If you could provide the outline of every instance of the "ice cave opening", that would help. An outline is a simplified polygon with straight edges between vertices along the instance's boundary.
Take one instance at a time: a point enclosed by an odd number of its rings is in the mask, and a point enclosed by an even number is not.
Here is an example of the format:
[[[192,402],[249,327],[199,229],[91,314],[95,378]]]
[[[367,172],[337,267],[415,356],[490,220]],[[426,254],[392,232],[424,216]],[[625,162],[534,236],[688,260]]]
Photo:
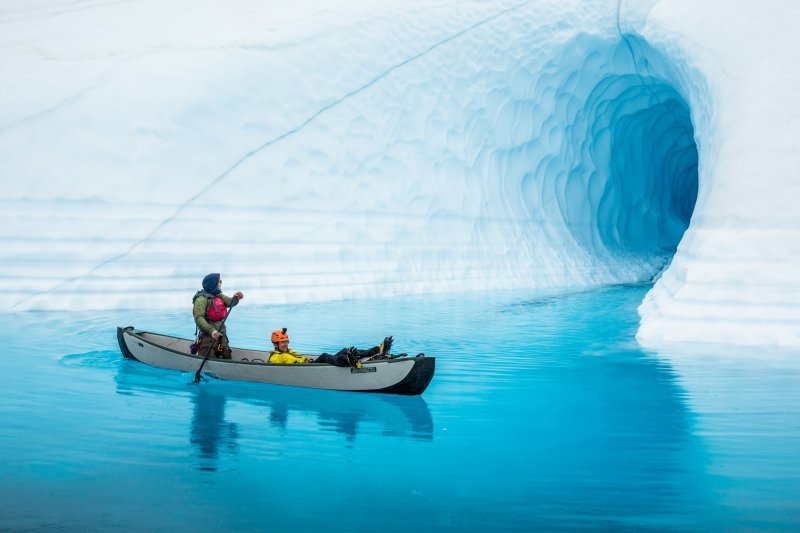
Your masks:
[[[690,107],[685,96],[681,72],[664,55],[636,36],[626,35],[616,42],[601,41],[588,37],[580,37],[568,46],[550,71],[549,83],[540,88],[541,96],[551,99],[553,112],[549,120],[557,122],[562,135],[559,152],[560,166],[547,161],[543,177],[561,216],[573,237],[592,255],[624,260],[628,258],[649,262],[658,271],[669,262],[690,222],[698,192],[698,153]]]

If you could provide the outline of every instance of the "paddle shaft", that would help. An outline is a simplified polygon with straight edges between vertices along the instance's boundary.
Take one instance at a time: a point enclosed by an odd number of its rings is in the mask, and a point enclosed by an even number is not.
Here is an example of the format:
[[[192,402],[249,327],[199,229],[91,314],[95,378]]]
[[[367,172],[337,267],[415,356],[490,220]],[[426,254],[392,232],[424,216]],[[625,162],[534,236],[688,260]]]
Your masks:
[[[212,337],[212,341],[206,351],[205,355],[201,364],[195,374],[194,383],[198,383],[200,379],[200,375],[202,370],[204,366],[215,346],[215,343]],[[225,322],[230,315],[234,306],[231,306],[228,311],[225,317],[222,321],[219,328],[220,336],[221,334],[220,340],[216,341],[216,343],[220,343],[223,335],[225,334],[220,331],[224,326]]]

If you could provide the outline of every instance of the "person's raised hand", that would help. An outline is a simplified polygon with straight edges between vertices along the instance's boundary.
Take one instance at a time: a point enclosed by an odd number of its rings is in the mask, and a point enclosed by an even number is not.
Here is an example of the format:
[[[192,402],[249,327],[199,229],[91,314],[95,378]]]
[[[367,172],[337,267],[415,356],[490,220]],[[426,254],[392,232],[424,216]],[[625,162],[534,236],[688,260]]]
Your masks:
[[[233,298],[240,300],[244,297],[242,292],[238,291],[233,295]]]

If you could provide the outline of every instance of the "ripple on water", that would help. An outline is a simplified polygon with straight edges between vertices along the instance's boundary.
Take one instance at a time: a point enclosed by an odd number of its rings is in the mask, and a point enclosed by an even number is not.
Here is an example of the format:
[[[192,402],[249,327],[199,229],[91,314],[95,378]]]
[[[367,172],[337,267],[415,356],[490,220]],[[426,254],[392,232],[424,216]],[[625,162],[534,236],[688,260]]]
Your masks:
[[[82,353],[64,355],[60,360],[61,364],[72,367],[82,367],[100,371],[107,370],[116,370],[120,362],[120,354],[118,350],[99,350]]]
[[[169,508],[219,515],[255,517],[246,529],[267,529],[274,518],[291,516],[294,527],[322,528],[335,516],[343,528],[357,525],[339,510],[352,508],[353,495],[365,494],[371,505],[359,507],[360,517],[374,525],[390,516],[407,527],[408,518],[396,514],[398,497],[419,526],[512,524],[524,530],[563,524],[581,529],[599,523],[633,529],[695,529],[740,519],[745,512],[756,518],[741,521],[751,529],[788,523],[798,512],[784,496],[800,491],[800,460],[795,444],[800,436],[796,366],[781,361],[757,364],[759,354],[715,360],[712,352],[656,354],[642,352],[633,340],[638,316],[635,311],[646,287],[617,287],[551,297],[501,293],[240,309],[230,327],[237,346],[261,347],[272,324],[288,326],[298,344],[326,346],[368,345],[388,331],[395,335],[398,350],[436,356],[436,375],[423,397],[372,395],[213,380],[191,385],[193,374],[156,368],[122,358],[116,343],[116,325],[126,324],[189,337],[194,330],[188,312],[149,316],[150,325],[120,312],[74,318],[29,314],[16,324],[14,337],[4,338],[0,453],[10,459],[0,464],[0,528],[10,519],[21,528],[39,524],[140,524],[123,512],[131,498],[156,524],[170,523]],[[308,505],[307,498],[269,498],[276,494],[309,494],[309,490],[326,496]],[[70,523],[62,518],[72,512],[81,519]]]

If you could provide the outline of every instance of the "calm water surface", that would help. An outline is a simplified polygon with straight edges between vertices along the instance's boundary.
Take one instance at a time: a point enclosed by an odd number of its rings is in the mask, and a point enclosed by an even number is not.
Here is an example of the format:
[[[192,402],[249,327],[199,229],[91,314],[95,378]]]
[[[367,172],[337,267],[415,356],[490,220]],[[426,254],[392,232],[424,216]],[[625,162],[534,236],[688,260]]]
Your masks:
[[[311,353],[355,344],[366,348],[393,333],[396,351],[423,352],[438,359],[435,379],[422,397],[372,395],[209,380],[192,386],[192,374],[157,369],[122,359],[116,343],[116,325],[130,326],[188,337],[194,330],[188,304],[186,312],[30,313],[8,317],[2,333],[2,394],[0,398],[0,530],[104,531],[108,529],[178,531],[261,530],[331,531],[534,530],[736,531],[800,529],[800,361],[795,353],[729,352],[695,346],[673,353],[646,353],[635,343],[636,307],[649,287],[633,286],[547,296],[516,292],[356,301],[259,308],[246,299],[228,319],[233,345],[266,349],[269,330],[288,326],[294,348]]]

